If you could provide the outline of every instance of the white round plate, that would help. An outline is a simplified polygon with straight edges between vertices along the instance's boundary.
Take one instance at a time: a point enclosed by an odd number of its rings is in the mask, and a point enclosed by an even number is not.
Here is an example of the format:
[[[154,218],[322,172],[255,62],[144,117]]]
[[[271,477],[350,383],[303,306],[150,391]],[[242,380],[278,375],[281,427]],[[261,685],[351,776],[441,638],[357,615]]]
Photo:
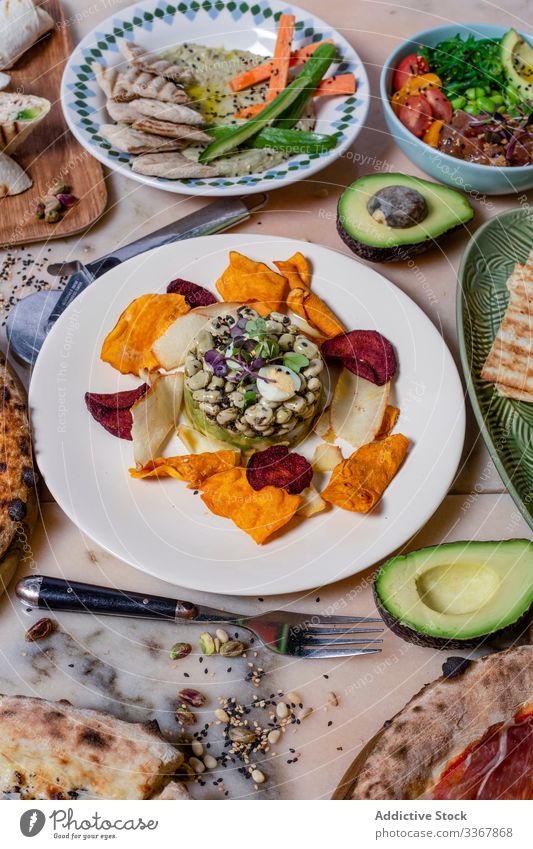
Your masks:
[[[304,590],[345,578],[374,564],[402,545],[428,520],[446,494],[456,471],[464,439],[465,417],[462,386],[452,357],[437,330],[421,310],[403,293],[373,269],[324,247],[282,238],[239,234],[196,238],[160,248],[133,259],[103,275],[70,305],[49,334],[38,358],[30,385],[30,405],[37,462],[51,493],[70,518],[95,541],[121,559],[146,572],[182,587],[235,595],[264,595]],[[147,292],[164,292],[169,281],[178,276],[211,288],[228,263],[228,251],[235,248],[260,261],[288,258],[298,249],[310,259],[313,269],[313,288],[341,317],[347,328],[378,329],[395,345],[400,365],[391,400],[402,409],[396,429],[413,441],[409,455],[376,509],[367,516],[334,508],[304,520],[298,519],[262,547],[227,520],[213,515],[186,485],[173,479],[152,481],[132,480],[127,471],[133,464],[131,443],[111,436],[89,415],[84,402],[85,391],[110,392],[136,387],[140,379],[122,375],[99,359],[103,340],[129,302]],[[163,452],[168,455],[187,452],[175,436]],[[313,437],[297,449],[310,457],[314,446]]]
[[[370,92],[367,75],[361,60],[349,43],[323,20],[298,7],[273,0],[242,1],[236,0],[187,0],[171,5],[162,0],[142,0],[137,4],[120,10],[101,23],[76,46],[65,68],[61,91],[62,106],[69,128],[81,144],[105,165],[139,182],[179,194],[215,196],[242,195],[278,188],[311,176],[333,162],[354,142],[364,123],[369,108]],[[317,132],[338,135],[337,148],[322,154],[299,154],[267,171],[233,178],[221,177],[205,179],[171,180],[140,175],[130,170],[131,157],[112,148],[98,133],[101,124],[110,122],[105,109],[105,97],[96,82],[92,65],[94,61],[111,67],[125,63],[118,46],[120,39],[134,41],[151,52],[161,52],[185,41],[213,47],[249,50],[260,55],[271,56],[274,49],[277,19],[282,12],[296,15],[295,48],[323,39],[332,39],[338,47],[342,63],[334,67],[336,73],[353,73],[357,81],[357,94],[349,97],[324,97],[317,101]]]

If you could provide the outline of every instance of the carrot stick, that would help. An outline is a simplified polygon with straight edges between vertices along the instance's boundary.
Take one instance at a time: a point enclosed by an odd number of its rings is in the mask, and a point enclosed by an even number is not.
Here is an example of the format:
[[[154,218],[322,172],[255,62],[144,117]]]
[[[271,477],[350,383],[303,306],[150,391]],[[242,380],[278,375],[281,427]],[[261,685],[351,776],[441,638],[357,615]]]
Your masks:
[[[321,81],[319,85],[312,94],[312,97],[348,95],[355,93],[356,89],[356,82],[355,77],[351,74],[343,74],[335,76],[329,77]],[[254,117],[261,112],[267,104],[263,102],[242,109],[235,113],[234,117],[238,118],[249,119]]]
[[[274,61],[271,59],[266,62],[242,73],[230,80],[229,85],[234,92],[240,91],[267,80],[272,74],[274,67]],[[312,56],[314,52],[321,44],[334,42],[330,39],[326,39],[306,46],[292,52],[290,56],[290,66],[291,68],[304,63]]]
[[[295,16],[282,14],[280,17],[276,42],[274,51],[273,60],[274,67],[271,75],[267,98],[267,102],[271,101],[282,91],[287,87],[291,49],[294,32],[295,20]]]
[[[355,93],[356,89],[356,81],[353,74],[348,73],[329,77],[322,80],[313,94],[313,97],[329,95],[350,95]]]

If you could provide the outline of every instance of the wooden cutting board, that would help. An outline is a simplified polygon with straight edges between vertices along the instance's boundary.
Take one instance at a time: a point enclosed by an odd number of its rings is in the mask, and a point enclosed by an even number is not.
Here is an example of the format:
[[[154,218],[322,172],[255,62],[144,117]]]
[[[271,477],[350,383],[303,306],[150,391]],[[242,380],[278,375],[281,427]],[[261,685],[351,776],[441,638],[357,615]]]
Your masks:
[[[51,101],[52,107],[48,115],[23,143],[14,157],[33,179],[33,186],[23,194],[0,199],[0,245],[6,246],[65,237],[82,231],[98,218],[105,209],[107,194],[102,167],[75,139],[67,128],[60,102],[60,89],[63,70],[72,48],[69,22],[65,20],[59,0],[47,0],[41,4],[56,22],[56,28],[46,35],[19,59],[14,68],[8,71],[13,81],[6,91],[19,91],[44,97]],[[57,223],[51,224],[35,218],[34,209],[36,201],[57,178],[72,187],[72,193],[79,198],[78,204],[67,211]]]

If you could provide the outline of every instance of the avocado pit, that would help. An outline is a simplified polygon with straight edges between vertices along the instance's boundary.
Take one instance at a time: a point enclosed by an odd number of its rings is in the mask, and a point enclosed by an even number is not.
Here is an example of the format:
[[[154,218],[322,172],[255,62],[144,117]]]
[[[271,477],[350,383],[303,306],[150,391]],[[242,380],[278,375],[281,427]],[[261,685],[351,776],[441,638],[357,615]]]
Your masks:
[[[399,185],[393,185],[381,189],[371,196],[367,204],[368,211],[375,221],[388,227],[404,229],[420,223],[427,217],[428,209],[426,201],[422,194],[415,189]]]

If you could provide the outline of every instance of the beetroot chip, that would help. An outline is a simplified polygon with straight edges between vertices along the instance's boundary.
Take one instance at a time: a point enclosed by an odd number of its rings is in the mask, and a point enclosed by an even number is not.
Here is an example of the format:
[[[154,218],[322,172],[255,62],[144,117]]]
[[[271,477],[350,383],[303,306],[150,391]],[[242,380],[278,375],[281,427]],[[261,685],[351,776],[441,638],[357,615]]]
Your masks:
[[[310,485],[314,471],[306,458],[296,453],[292,453],[284,446],[272,446],[265,450],[254,454],[249,461],[246,470],[247,479],[252,488],[257,491],[269,485],[284,489],[290,494],[298,494]]]
[[[184,296],[186,302],[191,309],[204,306],[208,306],[217,302],[217,298],[209,291],[203,287],[192,282],[178,278],[169,283],[167,287],[167,293],[180,294]]]
[[[127,390],[119,392],[106,394],[102,393],[86,393],[86,402],[89,407],[87,398],[92,402],[108,408],[116,410],[121,409],[130,409],[133,404],[147,392],[148,388],[148,384],[144,383],[132,390]]]
[[[388,382],[394,375],[397,369],[397,359],[392,345],[383,335],[376,331],[366,330],[355,330],[326,340],[322,345],[322,352],[325,357],[340,358],[346,368],[377,385],[382,385]]]
[[[145,394],[148,389],[148,384],[144,383],[135,389],[106,394],[86,392],[85,397],[86,405],[93,418],[99,423],[110,433],[119,438],[131,440],[132,417],[131,408],[135,402]]]

